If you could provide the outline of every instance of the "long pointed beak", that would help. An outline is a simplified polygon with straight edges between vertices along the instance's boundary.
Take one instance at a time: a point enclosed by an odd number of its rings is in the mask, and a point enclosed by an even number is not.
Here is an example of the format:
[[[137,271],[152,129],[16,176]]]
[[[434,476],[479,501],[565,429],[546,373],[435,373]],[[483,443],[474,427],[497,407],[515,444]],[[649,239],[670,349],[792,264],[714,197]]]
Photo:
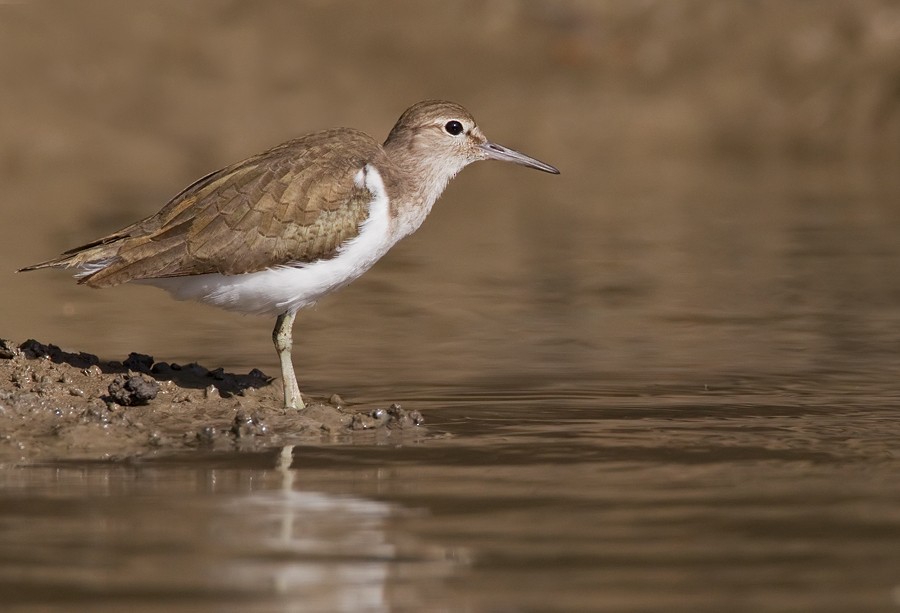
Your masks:
[[[550,165],[516,151],[494,143],[487,142],[481,145],[486,154],[486,159],[491,159],[512,162],[542,171],[554,174],[560,174],[558,169]]]

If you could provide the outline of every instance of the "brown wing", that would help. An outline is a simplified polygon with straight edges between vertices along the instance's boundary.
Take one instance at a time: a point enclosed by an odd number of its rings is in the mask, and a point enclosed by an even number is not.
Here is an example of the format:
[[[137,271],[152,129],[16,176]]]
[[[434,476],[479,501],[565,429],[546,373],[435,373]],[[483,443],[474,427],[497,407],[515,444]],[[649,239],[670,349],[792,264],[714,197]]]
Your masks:
[[[104,266],[79,280],[94,287],[105,287],[132,280],[213,273],[234,274],[254,272],[289,262],[308,262],[333,256],[342,244],[357,235],[373,195],[354,184],[354,176],[368,162],[384,163],[383,150],[373,139],[360,132],[342,129],[308,135],[206,176],[184,190],[156,214],[97,241],[67,252],[61,257],[30,268],[50,266]]]

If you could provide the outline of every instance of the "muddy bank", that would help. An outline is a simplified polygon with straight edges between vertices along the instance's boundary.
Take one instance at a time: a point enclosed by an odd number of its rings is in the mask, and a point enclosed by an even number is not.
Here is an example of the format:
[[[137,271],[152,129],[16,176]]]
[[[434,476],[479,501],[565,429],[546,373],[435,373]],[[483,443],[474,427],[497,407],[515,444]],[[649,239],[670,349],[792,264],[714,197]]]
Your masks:
[[[373,441],[398,442],[423,435],[422,416],[416,411],[407,411],[395,404],[361,410],[349,409],[337,395],[327,400],[304,397],[308,407],[300,412],[282,409],[281,383],[255,369],[246,374],[236,374],[195,364],[181,365],[155,361],[151,356],[133,353],[122,361],[104,361],[92,354],[66,351],[31,339],[20,344],[0,339],[0,466],[64,458],[115,459],[194,448],[215,449],[254,449],[281,445],[297,441]]]

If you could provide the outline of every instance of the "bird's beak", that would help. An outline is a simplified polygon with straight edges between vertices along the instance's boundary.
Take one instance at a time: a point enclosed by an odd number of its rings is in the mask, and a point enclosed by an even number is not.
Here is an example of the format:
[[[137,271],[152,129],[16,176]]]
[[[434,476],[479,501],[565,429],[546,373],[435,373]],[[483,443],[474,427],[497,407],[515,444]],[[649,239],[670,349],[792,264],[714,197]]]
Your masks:
[[[512,162],[528,167],[554,174],[559,174],[559,170],[552,166],[530,157],[519,152],[491,142],[486,142],[480,146],[486,155],[484,159],[491,159]]]

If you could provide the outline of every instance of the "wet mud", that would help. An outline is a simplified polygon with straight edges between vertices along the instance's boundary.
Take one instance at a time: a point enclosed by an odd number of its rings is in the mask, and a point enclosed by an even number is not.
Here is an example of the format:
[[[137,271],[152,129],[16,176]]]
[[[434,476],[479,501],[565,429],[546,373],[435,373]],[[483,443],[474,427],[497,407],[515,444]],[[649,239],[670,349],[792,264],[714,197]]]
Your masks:
[[[182,365],[154,360],[152,356],[132,353],[123,361],[104,361],[90,353],[65,351],[56,346],[31,339],[19,344],[0,338],[0,465],[13,465],[60,459],[119,459],[196,448],[219,450],[252,450],[297,442],[398,441],[425,435],[420,412],[404,410],[397,403],[354,411],[337,394],[328,399],[304,398],[308,406],[300,411],[283,409],[281,383],[255,368],[245,375],[226,372],[221,368],[209,369],[197,363]]]

